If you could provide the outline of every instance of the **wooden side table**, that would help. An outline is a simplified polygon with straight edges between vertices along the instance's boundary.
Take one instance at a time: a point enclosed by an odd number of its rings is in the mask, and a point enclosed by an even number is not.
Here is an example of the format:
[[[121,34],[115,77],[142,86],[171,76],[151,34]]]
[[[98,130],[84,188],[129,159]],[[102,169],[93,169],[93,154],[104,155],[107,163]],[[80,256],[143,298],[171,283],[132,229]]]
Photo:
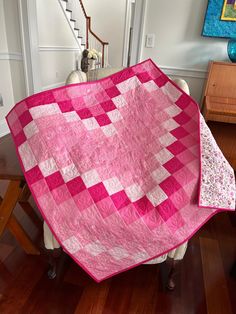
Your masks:
[[[228,62],[220,62],[214,61],[210,63],[208,76],[204,93],[203,106],[203,114],[219,146],[227,159],[236,172],[236,64]]]
[[[19,165],[11,135],[8,135],[0,139],[0,180],[5,180],[9,181],[7,189],[4,198],[0,197],[0,238],[6,228],[8,228],[15,237],[21,246],[27,254],[39,255],[40,253],[38,249],[34,244],[26,233],[23,228],[18,221],[13,212],[17,202],[36,225],[42,227],[42,223],[41,221],[28,201],[31,194],[24,177]]]

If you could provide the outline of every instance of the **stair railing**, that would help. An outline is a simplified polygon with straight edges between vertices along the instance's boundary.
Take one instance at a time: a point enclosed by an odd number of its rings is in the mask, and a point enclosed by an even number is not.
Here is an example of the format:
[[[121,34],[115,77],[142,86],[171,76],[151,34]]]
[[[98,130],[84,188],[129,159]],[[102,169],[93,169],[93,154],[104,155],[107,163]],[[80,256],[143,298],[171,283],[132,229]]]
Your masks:
[[[108,45],[109,43],[104,41],[93,32],[91,28],[91,17],[88,16],[85,10],[82,0],[79,0],[83,13],[86,19],[86,49],[96,49],[97,51],[102,53],[102,58],[101,63],[102,67],[104,67],[108,66]]]

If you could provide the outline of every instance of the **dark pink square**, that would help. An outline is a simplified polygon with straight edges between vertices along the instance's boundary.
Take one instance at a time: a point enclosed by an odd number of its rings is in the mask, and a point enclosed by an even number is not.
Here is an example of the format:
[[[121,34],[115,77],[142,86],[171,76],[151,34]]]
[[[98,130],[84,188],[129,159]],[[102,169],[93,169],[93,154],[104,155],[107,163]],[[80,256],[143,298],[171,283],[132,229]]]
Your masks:
[[[167,171],[171,174],[172,174],[179,170],[180,169],[182,169],[184,165],[175,157],[173,158],[163,165]]]
[[[168,82],[168,78],[164,75],[162,75],[160,76],[153,81],[157,84],[158,87],[162,87],[163,86]]]
[[[81,109],[77,111],[77,113],[81,119],[85,119],[89,118],[93,116],[89,109],[87,108],[83,108],[85,109]]]
[[[50,91],[45,91],[45,92],[33,95],[27,98],[26,101],[28,108],[34,107],[40,105],[44,105],[46,102],[46,104],[55,103],[55,99],[52,92]]]
[[[186,123],[191,119],[186,113],[182,111],[181,113],[174,117],[173,118],[178,124],[182,125]]]
[[[46,177],[45,178],[46,181],[50,190],[52,190],[64,184],[64,181],[59,171],[56,172]]]
[[[113,87],[106,89],[106,92],[110,98],[116,97],[116,96],[120,95],[120,92],[116,86],[113,86]]]
[[[181,186],[174,177],[170,176],[169,177],[160,183],[159,185],[163,191],[164,191],[166,195],[170,196],[171,195],[180,189],[181,189]]]
[[[133,70],[131,69],[133,68],[128,68],[126,69],[124,70],[126,71],[122,71],[117,73],[110,77],[110,78],[113,82],[115,85],[124,81],[134,76],[135,74]]]
[[[96,203],[96,205],[99,211],[103,218],[105,218],[111,215],[112,214],[117,210],[113,202],[110,197],[107,197]]]
[[[171,131],[171,134],[177,138],[178,139],[182,138],[190,134],[182,127],[179,127]]]
[[[29,111],[25,111],[19,118],[20,121],[23,128],[33,120],[31,115]]]
[[[166,147],[173,155],[177,155],[181,153],[182,152],[187,149],[180,141],[177,141],[173,143],[167,147]]]
[[[28,171],[26,173],[27,182],[30,184],[32,184],[44,178],[43,177],[43,176],[38,166],[36,166],[34,167]]]
[[[140,81],[140,82],[144,83],[150,81],[151,79],[150,74],[149,76],[148,72],[141,72],[143,73],[139,73],[136,75]]]
[[[76,177],[78,178],[75,178],[68,182],[66,184],[72,196],[74,196],[79,193],[86,189],[86,187],[81,177]]]
[[[94,202],[98,202],[105,198],[109,195],[105,187],[102,182],[99,183],[93,186],[88,189],[94,201]]]
[[[156,208],[160,215],[163,219],[165,221],[166,221],[177,212],[177,209],[172,202],[168,199],[167,199],[159,205],[158,204],[157,208]]]
[[[191,99],[188,95],[184,94],[182,94],[176,102],[176,104],[179,108],[184,109],[190,104],[191,100]]]
[[[111,198],[114,204],[118,210],[130,204],[130,201],[125,192],[126,191],[122,191],[118,192],[112,195]]]
[[[17,146],[21,145],[23,143],[27,140],[25,135],[23,131],[20,131],[15,137],[15,142]]]
[[[101,105],[105,112],[108,112],[113,110],[117,108],[116,107],[112,101],[110,100],[108,101],[104,101],[106,102],[101,103]]]
[[[67,100],[59,102],[58,101],[58,105],[62,113],[63,112],[68,112],[74,110],[73,106],[72,105],[71,100]]]
[[[108,114],[101,114],[103,115],[96,116],[96,119],[100,126],[104,126],[110,124],[111,122],[110,118],[106,115]]]
[[[153,206],[146,196],[143,197],[137,201],[133,203],[137,210],[140,215],[142,216],[146,214],[155,207],[153,207]]]

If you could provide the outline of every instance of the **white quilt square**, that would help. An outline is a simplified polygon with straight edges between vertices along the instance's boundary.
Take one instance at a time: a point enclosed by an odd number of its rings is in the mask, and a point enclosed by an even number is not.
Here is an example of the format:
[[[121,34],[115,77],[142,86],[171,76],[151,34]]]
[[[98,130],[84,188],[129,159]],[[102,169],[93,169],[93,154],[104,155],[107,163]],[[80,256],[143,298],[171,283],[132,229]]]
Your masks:
[[[33,118],[34,119],[59,113],[61,113],[60,109],[57,103],[50,103],[52,104],[47,104],[35,107],[30,108],[29,110]]]
[[[119,260],[125,258],[129,256],[128,252],[123,248],[121,247],[115,247],[113,248],[108,251],[109,253],[114,259]]]
[[[153,205],[154,206],[156,206],[160,204],[165,200],[168,198],[168,197],[161,188],[157,185],[155,188],[146,195],[150,201]]]
[[[84,119],[82,121],[84,125],[88,130],[92,130],[96,129],[100,127],[97,121],[94,117],[90,117],[92,118]]]
[[[118,96],[113,98],[112,100],[113,102],[117,108],[121,108],[127,105],[127,103],[123,96],[121,95]]]
[[[44,176],[45,177],[50,175],[59,170],[58,169],[58,168],[54,159],[52,158],[50,158],[46,160],[40,163],[39,162],[39,167],[41,171]]]
[[[39,130],[35,122],[35,121],[32,120],[32,121],[23,128],[25,135],[27,139],[31,138],[32,136],[39,132]]]
[[[125,189],[125,191],[127,195],[132,202],[134,202],[143,197],[144,195],[144,193],[139,185],[135,184],[134,184],[130,186]]]
[[[159,142],[164,146],[168,146],[175,142],[177,140],[171,133],[167,133],[165,134],[159,138]]]
[[[116,110],[113,110],[107,113],[107,114],[112,122],[116,122],[122,119],[122,116],[119,110],[115,109]]]
[[[87,188],[91,187],[91,186],[95,185],[100,182],[101,182],[101,180],[96,170],[94,169],[92,170],[91,170],[82,174],[81,177]]]
[[[37,165],[37,162],[28,142],[25,142],[19,146],[18,149],[19,154],[21,157],[21,158],[25,171],[27,171],[31,169]]]
[[[104,134],[108,137],[110,137],[116,134],[117,132],[114,126],[115,125],[110,124],[102,127],[101,128]]]
[[[174,105],[172,105],[168,107],[165,109],[165,112],[171,117],[173,117],[177,115],[181,112],[181,110],[178,106]]]
[[[105,180],[104,182],[103,180],[103,183],[106,189],[109,194],[110,195],[114,194],[122,190],[123,190],[123,188],[119,180],[117,179],[119,178],[114,177],[113,178]]]
[[[72,112],[67,112],[63,113],[63,115],[66,121],[69,122],[79,121],[81,120],[79,116],[75,111],[70,111]]]
[[[68,240],[63,241],[63,244],[69,253],[73,254],[77,252],[77,251],[81,249],[81,245],[78,240],[75,236],[73,236],[67,239]]]
[[[165,148],[163,148],[160,152],[155,155],[156,158],[160,163],[162,165],[164,164],[173,158],[174,156],[170,151]]]
[[[96,241],[86,245],[85,248],[85,250],[91,254],[91,255],[96,256],[106,251],[106,249],[98,240]]]
[[[151,174],[154,180],[159,184],[163,181],[170,176],[170,174],[164,167],[160,166],[160,167],[156,169],[156,170],[151,173],[153,174]]]
[[[72,164],[61,169],[61,174],[65,182],[67,182],[75,178],[80,175],[80,174],[75,165],[75,164],[72,163]]]

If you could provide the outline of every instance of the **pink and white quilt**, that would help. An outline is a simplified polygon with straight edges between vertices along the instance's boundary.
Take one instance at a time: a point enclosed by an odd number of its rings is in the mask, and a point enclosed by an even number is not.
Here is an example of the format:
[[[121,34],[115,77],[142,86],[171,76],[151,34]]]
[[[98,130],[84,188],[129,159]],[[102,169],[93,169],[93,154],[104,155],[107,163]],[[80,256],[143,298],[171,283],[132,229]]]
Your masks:
[[[233,170],[223,156],[205,123],[194,100],[177,87],[151,60],[148,60],[98,81],[71,85],[47,91],[28,97],[16,105],[6,117],[14,140],[25,177],[41,212],[45,220],[63,249],[89,274],[98,282],[163,254],[180,245],[188,239],[214,214],[223,210],[235,210],[235,183]]]

